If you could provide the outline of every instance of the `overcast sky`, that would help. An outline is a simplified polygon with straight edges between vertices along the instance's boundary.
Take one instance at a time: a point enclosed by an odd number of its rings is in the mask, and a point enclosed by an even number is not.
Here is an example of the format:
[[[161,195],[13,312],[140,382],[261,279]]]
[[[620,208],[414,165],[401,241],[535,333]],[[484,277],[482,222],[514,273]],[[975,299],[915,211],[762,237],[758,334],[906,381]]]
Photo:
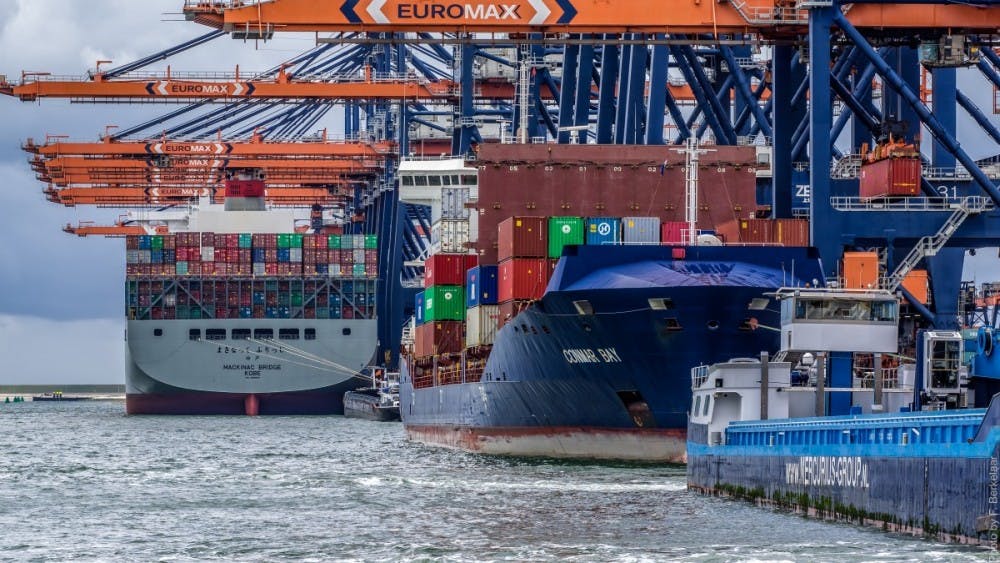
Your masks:
[[[66,209],[46,202],[19,146],[29,136],[42,142],[47,134],[67,135],[75,139],[95,141],[108,125],[131,126],[175,106],[75,105],[54,99],[31,104],[4,97],[0,102],[0,214],[0,353],[4,359],[0,373],[0,383],[123,382],[123,241],[116,239],[81,239],[62,233],[62,225],[83,221],[112,222],[121,211],[90,208]],[[117,66],[206,33],[209,29],[180,20],[181,0],[0,0],[0,74],[18,78],[22,70],[82,75],[99,60],[113,60]],[[175,69],[229,71],[238,63],[245,70],[264,70],[313,46],[312,36],[305,34],[258,45],[221,38],[169,61]],[[992,89],[977,75],[961,87],[985,109],[991,106]],[[965,145],[976,159],[1000,152],[996,145],[986,140]],[[982,253],[976,258],[982,272],[996,272],[996,253]],[[959,133],[966,139],[986,139],[979,134],[969,135],[976,126],[963,116]],[[976,274],[981,282],[988,274]],[[165,63],[149,69],[164,69]]]

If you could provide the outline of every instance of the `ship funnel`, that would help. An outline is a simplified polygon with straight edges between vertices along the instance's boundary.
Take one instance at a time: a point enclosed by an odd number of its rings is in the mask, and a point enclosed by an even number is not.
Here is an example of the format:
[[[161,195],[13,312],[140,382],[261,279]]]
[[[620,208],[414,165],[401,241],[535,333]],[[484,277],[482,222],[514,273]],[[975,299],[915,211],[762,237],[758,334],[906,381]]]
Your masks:
[[[265,211],[265,183],[263,170],[257,169],[226,169],[225,174],[225,187],[226,191],[225,206],[226,211]]]

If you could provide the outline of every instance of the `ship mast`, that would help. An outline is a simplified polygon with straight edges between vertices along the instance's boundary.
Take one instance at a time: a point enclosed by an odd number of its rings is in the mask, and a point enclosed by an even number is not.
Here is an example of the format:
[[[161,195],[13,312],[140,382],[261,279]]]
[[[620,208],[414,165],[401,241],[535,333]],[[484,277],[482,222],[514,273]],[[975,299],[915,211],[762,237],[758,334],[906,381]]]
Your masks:
[[[697,228],[698,206],[699,156],[704,153],[715,152],[715,149],[704,149],[698,147],[698,140],[694,135],[687,138],[686,148],[673,150],[686,156],[686,184],[685,199],[686,203],[685,218],[688,226],[685,241],[688,245],[694,246],[698,244]]]

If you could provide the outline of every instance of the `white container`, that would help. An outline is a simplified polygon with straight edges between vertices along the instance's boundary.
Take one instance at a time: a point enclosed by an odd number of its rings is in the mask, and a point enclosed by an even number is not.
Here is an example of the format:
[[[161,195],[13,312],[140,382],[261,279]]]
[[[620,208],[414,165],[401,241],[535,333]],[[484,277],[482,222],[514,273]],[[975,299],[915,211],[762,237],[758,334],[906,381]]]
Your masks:
[[[262,276],[266,275],[266,264],[261,262],[254,262],[253,265],[253,276]]]
[[[624,217],[622,220],[622,240],[624,244],[660,244],[661,231],[661,220],[657,217]]]
[[[147,264],[151,263],[151,250],[138,250],[137,258],[137,262],[141,264]]]
[[[465,207],[470,198],[470,188],[452,187],[442,189],[441,214],[441,219],[446,220],[467,220],[470,214],[469,209]]]
[[[432,248],[439,252],[450,253],[463,253],[467,252],[470,239],[470,230],[468,221],[453,220],[441,220],[432,225],[432,237],[431,235]]]
[[[215,251],[214,247],[207,246],[203,246],[201,249],[201,258],[203,262],[215,262]]]
[[[492,344],[495,340],[499,318],[499,305],[480,305],[482,306],[466,309],[466,346],[469,347],[487,345]]]
[[[352,248],[357,249],[365,249],[365,235],[361,234],[354,234],[353,237],[353,243]]]
[[[289,248],[289,261],[292,263],[299,263],[303,262],[303,252],[302,248]]]
[[[364,264],[366,260],[365,257],[365,250],[362,248],[357,248],[353,250],[353,256],[354,264]]]
[[[126,264],[136,264],[140,263],[139,260],[139,250],[126,250]]]
[[[338,262],[334,264],[328,264],[328,276],[333,277],[338,277],[342,276],[342,266]]]

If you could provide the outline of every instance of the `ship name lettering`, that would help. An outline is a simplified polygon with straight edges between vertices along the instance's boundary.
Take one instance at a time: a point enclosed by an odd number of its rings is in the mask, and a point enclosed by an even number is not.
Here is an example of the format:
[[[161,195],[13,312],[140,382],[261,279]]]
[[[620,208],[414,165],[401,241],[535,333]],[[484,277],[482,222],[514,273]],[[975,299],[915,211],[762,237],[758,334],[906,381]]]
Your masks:
[[[281,370],[281,364],[261,364],[257,366],[257,370]]]
[[[565,360],[571,364],[596,363],[622,363],[622,359],[615,348],[601,348],[596,351],[589,349],[563,349],[563,355]]]
[[[785,482],[789,485],[812,486],[831,486],[864,489],[869,489],[869,466],[859,457],[827,456],[806,456],[785,464]]]
[[[238,370],[242,371],[247,370],[251,370],[255,369],[252,364],[248,365],[242,364],[224,364],[222,369],[229,370]]]

